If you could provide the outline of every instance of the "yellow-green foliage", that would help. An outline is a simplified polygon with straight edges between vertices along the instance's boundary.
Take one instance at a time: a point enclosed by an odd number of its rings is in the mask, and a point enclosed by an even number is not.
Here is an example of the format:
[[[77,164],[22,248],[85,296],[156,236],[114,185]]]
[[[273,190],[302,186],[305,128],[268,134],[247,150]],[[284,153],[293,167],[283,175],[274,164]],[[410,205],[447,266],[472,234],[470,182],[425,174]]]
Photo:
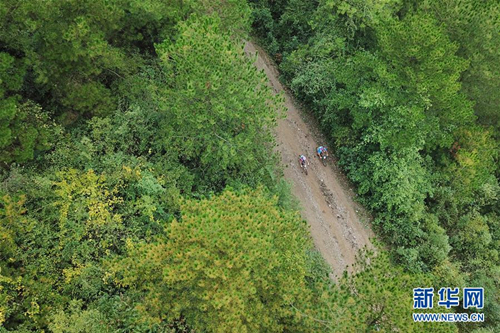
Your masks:
[[[122,202],[122,199],[116,196],[118,190],[116,187],[109,189],[105,182],[107,178],[103,175],[96,175],[93,170],[83,173],[72,169],[60,173],[61,181],[55,183],[56,187],[55,192],[59,198],[53,204],[59,208],[60,248],[71,241],[80,241],[84,238],[91,242],[95,242],[100,245],[99,247],[105,249],[110,245],[107,240],[102,238],[102,234],[113,229],[119,229],[122,223],[121,215],[113,213],[113,207],[118,203]]]
[[[498,159],[498,143],[492,139],[491,132],[478,128],[473,128],[463,129],[457,134],[458,139],[450,151],[456,162],[449,165],[447,172],[454,177],[453,182],[460,194],[465,199],[471,198],[479,188],[491,185],[493,179],[492,175],[495,169],[495,160]]]
[[[424,323],[414,323],[412,319],[412,312],[446,312],[451,311],[436,306],[430,310],[413,310],[413,296],[412,289],[424,286],[433,286],[434,278],[428,274],[414,274],[406,272],[402,268],[391,263],[385,251],[379,251],[376,256],[363,251],[359,256],[352,275],[344,276],[339,282],[339,290],[341,298],[332,304],[335,311],[333,318],[342,318],[332,331],[341,332],[367,331],[402,332],[457,332],[456,326],[450,323],[435,323],[431,325]]]
[[[26,212],[24,205],[26,199],[24,195],[18,198],[14,198],[8,195],[4,195],[0,197],[0,254],[7,260],[0,261],[0,326],[2,326],[6,319],[14,310],[12,304],[13,298],[11,292],[20,286],[19,279],[12,277],[12,272],[8,264],[15,262],[14,255],[17,248],[16,242],[17,233],[26,232],[29,227],[28,220],[23,216]]]
[[[305,285],[305,251],[310,245],[304,225],[298,214],[277,208],[277,199],[266,196],[261,189],[240,194],[227,190],[219,196],[199,201],[185,200],[181,206],[182,219],[173,221],[166,229],[166,234],[153,244],[129,244],[129,257],[114,263],[111,269],[117,274],[115,280],[118,284],[148,291],[145,308],[149,314],[161,319],[172,320],[184,316],[191,327],[220,332],[235,331],[239,332],[276,331],[300,327],[306,329],[298,314],[291,305],[300,308],[309,295]]]

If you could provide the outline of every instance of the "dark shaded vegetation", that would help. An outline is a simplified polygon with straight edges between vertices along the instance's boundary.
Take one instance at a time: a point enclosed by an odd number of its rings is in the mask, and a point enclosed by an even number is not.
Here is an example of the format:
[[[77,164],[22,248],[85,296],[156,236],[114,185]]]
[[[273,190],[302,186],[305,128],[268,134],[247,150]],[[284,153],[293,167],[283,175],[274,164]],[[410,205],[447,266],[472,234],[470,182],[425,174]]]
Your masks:
[[[485,327],[498,329],[500,323],[499,264],[499,178],[498,157],[500,137],[498,92],[500,88],[500,7],[496,1],[375,1],[337,0],[305,1],[298,0],[266,1],[252,1],[254,30],[260,40],[278,60],[283,80],[295,94],[315,115],[334,146],[341,165],[355,184],[364,204],[374,212],[376,230],[391,247],[394,259],[411,272],[430,272],[435,275],[437,285],[484,286],[487,298]],[[473,325],[463,325],[466,331],[477,328]]]

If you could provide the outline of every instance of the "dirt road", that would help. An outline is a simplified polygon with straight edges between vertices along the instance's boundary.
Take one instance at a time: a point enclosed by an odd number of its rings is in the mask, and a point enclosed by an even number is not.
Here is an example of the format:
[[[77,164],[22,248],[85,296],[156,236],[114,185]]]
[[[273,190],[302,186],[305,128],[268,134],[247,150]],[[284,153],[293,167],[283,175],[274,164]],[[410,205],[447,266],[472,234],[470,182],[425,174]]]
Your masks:
[[[275,92],[284,92],[287,115],[286,119],[280,119],[276,131],[277,148],[281,153],[285,177],[293,183],[292,191],[294,195],[301,203],[301,212],[303,217],[310,225],[311,234],[316,247],[332,268],[333,272],[332,278],[340,276],[346,267],[354,263],[357,250],[366,245],[371,246],[369,239],[373,234],[367,222],[362,223],[360,217],[363,208],[352,200],[353,193],[348,187],[341,174],[330,159],[326,168],[315,155],[315,148],[326,143],[317,141],[320,137],[310,125],[306,124],[292,98],[283,88],[278,79],[279,74],[268,59],[264,51],[248,41],[244,50],[248,54],[253,54],[258,50],[259,55],[255,64],[258,69],[264,70]],[[307,177],[302,171],[298,164],[298,157],[301,154],[305,155],[310,163]]]

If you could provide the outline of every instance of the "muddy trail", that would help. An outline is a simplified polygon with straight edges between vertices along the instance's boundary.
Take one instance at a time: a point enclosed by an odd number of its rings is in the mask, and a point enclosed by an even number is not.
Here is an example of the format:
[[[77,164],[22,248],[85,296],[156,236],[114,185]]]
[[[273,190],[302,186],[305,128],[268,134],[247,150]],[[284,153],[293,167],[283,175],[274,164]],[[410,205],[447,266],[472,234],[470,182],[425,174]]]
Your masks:
[[[245,49],[246,54],[255,54],[258,50],[258,57],[255,65],[259,70],[263,70],[269,79],[269,83],[276,93],[284,92],[287,117],[278,121],[276,133],[277,148],[281,154],[285,177],[292,185],[292,193],[300,201],[302,217],[309,223],[312,237],[315,245],[332,269],[332,278],[341,275],[344,270],[355,262],[355,256],[358,250],[365,246],[371,247],[370,240],[373,234],[368,224],[368,216],[361,206],[352,200],[354,194],[345,179],[336,166],[332,153],[325,167],[316,156],[315,151],[318,146],[326,143],[321,140],[321,136],[312,121],[305,122],[303,118],[307,116],[302,113],[290,94],[286,91],[278,80],[279,74],[262,49],[250,42],[246,42]],[[303,173],[298,163],[299,154],[305,155],[310,163],[308,167],[308,176]]]

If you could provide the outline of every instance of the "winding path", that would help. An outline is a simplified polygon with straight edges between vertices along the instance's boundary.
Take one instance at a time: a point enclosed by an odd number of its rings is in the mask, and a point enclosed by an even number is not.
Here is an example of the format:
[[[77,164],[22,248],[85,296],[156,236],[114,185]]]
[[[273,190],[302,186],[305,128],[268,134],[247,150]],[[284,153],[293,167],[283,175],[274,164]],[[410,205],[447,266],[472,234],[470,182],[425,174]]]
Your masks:
[[[358,250],[366,245],[371,248],[370,238],[374,236],[365,217],[365,223],[361,222],[363,215],[367,216],[361,206],[352,200],[354,194],[331,159],[326,167],[315,157],[315,148],[325,142],[318,142],[320,137],[311,125],[305,123],[298,108],[291,97],[278,80],[279,74],[270,61],[264,51],[249,41],[245,46],[245,52],[250,55],[258,51],[258,56],[255,65],[259,70],[263,70],[269,79],[269,83],[276,93],[283,92],[287,111],[287,118],[279,120],[276,130],[277,149],[281,152],[282,162],[285,168],[285,178],[292,183],[292,193],[300,201],[302,217],[309,223],[312,237],[315,245],[332,269],[333,273],[332,278],[341,275],[344,270],[355,262],[355,256]],[[307,176],[302,172],[297,162],[299,154],[304,154],[311,164],[308,168],[309,172]]]

